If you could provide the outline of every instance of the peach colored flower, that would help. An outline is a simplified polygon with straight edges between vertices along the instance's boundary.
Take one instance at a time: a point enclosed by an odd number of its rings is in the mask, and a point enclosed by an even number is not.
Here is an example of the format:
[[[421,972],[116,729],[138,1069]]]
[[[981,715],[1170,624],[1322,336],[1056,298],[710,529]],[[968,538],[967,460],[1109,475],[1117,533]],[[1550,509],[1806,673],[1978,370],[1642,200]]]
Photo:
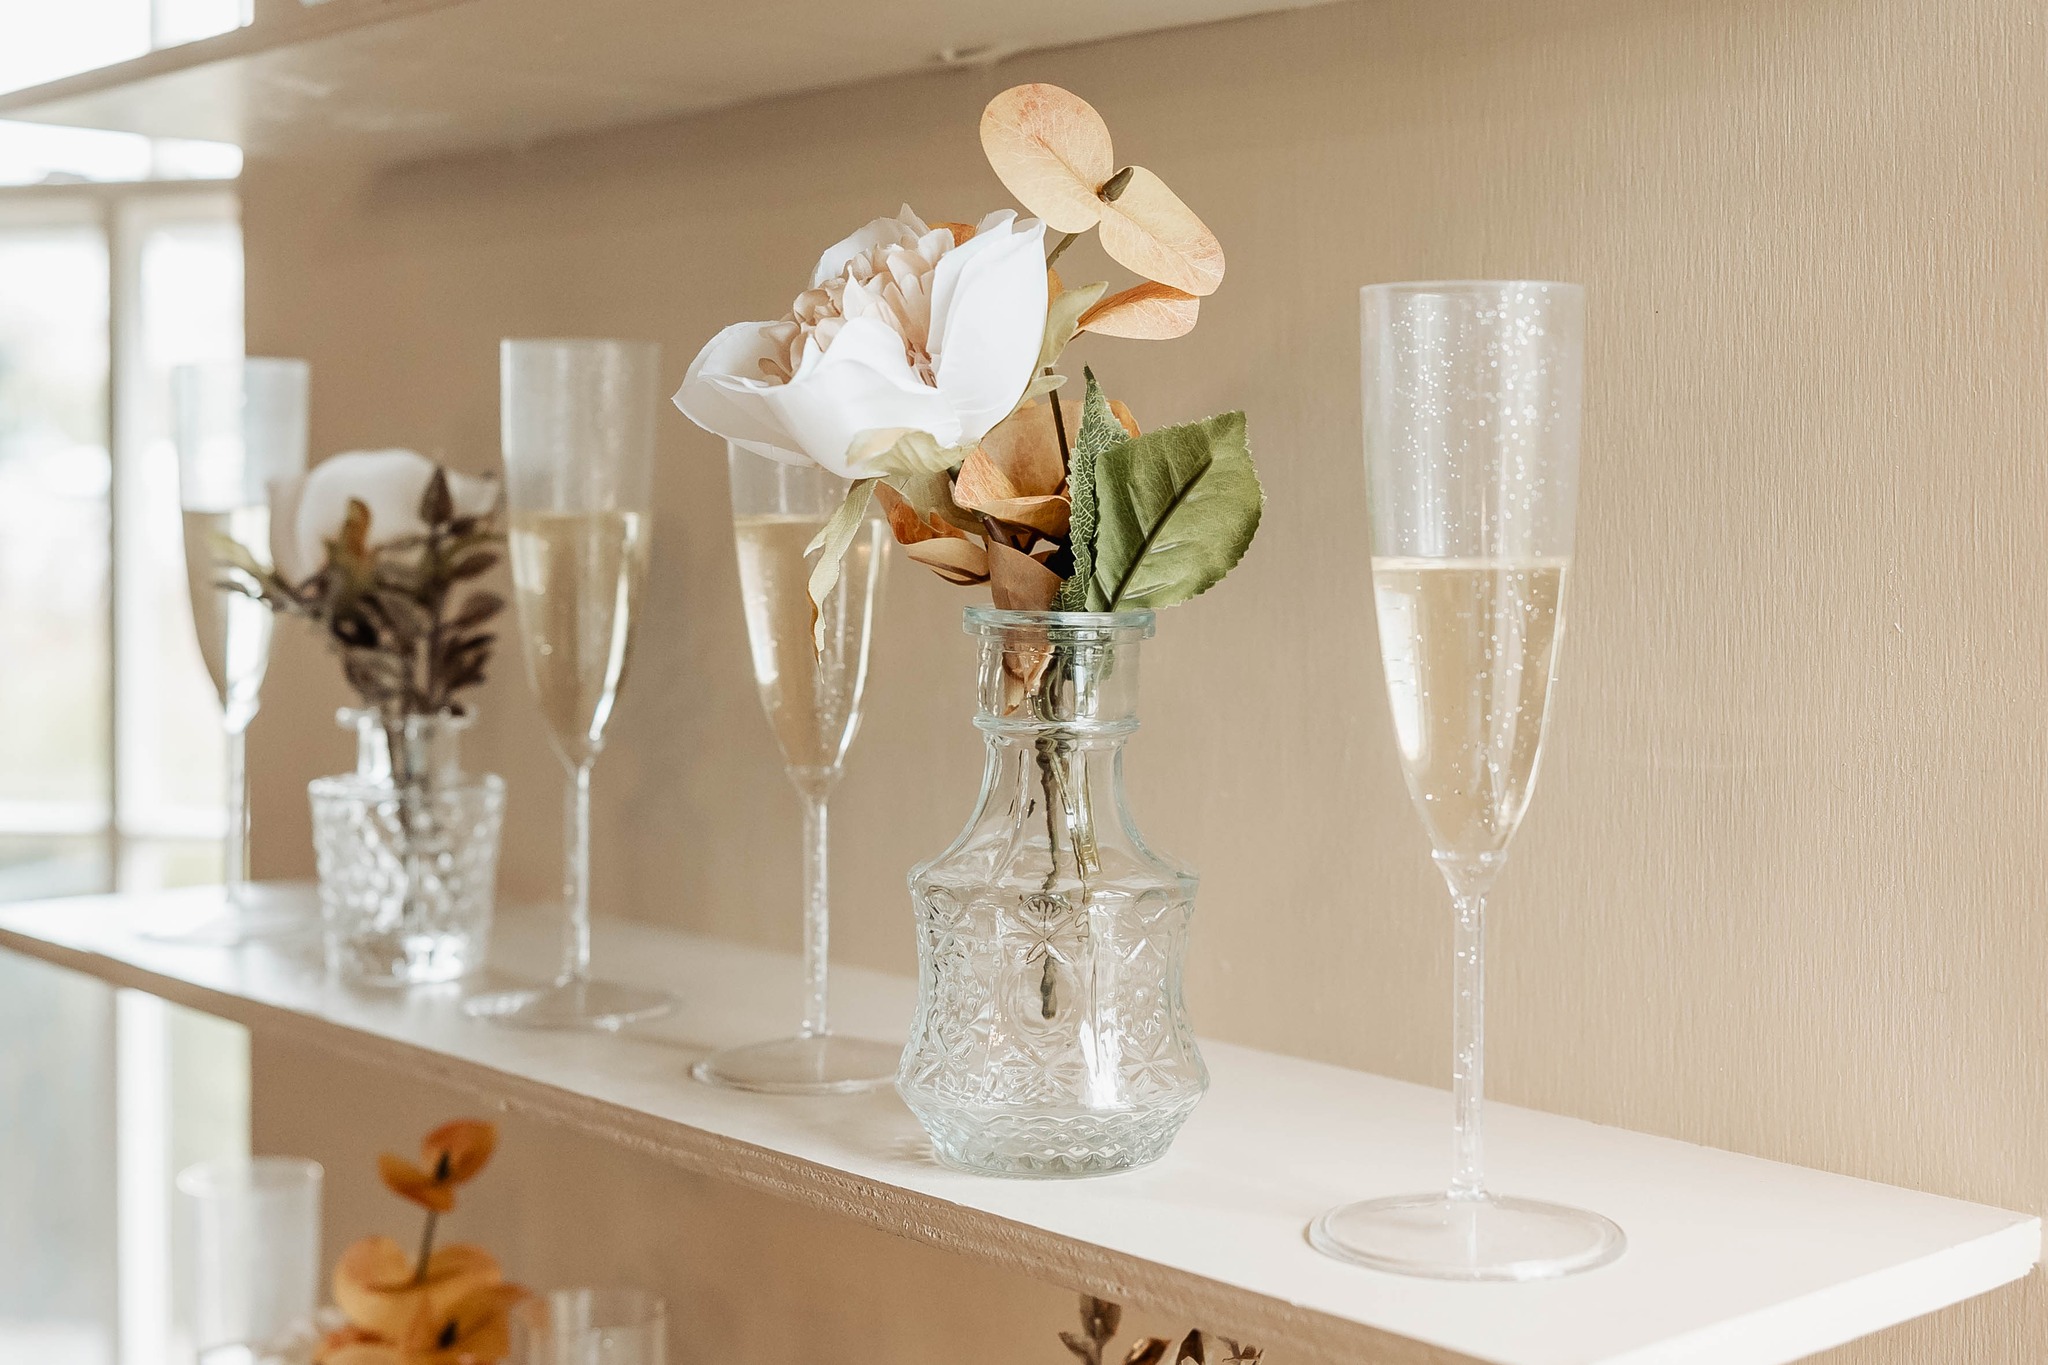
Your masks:
[[[423,1141],[418,1166],[390,1153],[379,1155],[379,1172],[385,1184],[393,1192],[436,1213],[446,1213],[454,1209],[454,1189],[479,1173],[489,1160],[496,1146],[496,1126],[482,1120],[455,1120],[435,1128]]]
[[[446,1310],[436,1313],[422,1313],[414,1322],[403,1342],[405,1365],[490,1365],[503,1359],[510,1352],[509,1309],[528,1292],[519,1286],[502,1283],[473,1290]]]
[[[362,1239],[346,1249],[336,1267],[332,1283],[335,1304],[353,1326],[385,1340],[398,1341],[421,1315],[443,1316],[471,1293],[500,1284],[504,1280],[498,1261],[482,1248],[462,1243],[439,1247],[429,1257],[426,1277],[418,1278],[413,1257],[393,1239],[379,1236]]]

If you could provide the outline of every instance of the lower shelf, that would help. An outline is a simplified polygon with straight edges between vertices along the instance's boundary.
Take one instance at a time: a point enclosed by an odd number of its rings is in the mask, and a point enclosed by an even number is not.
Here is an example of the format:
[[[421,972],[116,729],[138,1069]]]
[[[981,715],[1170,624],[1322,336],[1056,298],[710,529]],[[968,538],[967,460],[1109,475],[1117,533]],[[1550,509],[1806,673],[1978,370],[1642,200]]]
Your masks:
[[[1306,1244],[1312,1217],[1342,1200],[1431,1188],[1445,1178],[1448,1096],[1433,1089],[1222,1043],[1204,1044],[1213,1086],[1164,1161],[1135,1172],[1078,1182],[1016,1182],[969,1176],[937,1166],[919,1127],[892,1093],[813,1098],[739,1093],[691,1082],[689,1066],[714,1049],[786,1032],[797,1012],[800,973],[795,959],[634,923],[599,923],[594,948],[600,974],[677,989],[685,1002],[676,1014],[615,1036],[525,1033],[464,1018],[456,987],[378,994],[344,988],[324,975],[315,946],[188,947],[145,939],[137,931],[205,915],[220,893],[206,889],[43,902],[0,909],[0,946],[287,1037],[386,1065],[739,1182],[1050,1281],[1148,1307],[1268,1345],[1270,1359],[1412,1365],[1781,1365],[2022,1278],[2040,1257],[2039,1218],[1506,1106],[1488,1107],[1490,1171],[1501,1191],[1601,1211],[1625,1228],[1630,1247],[1616,1263],[1568,1280],[1539,1284],[1455,1284],[1405,1279],[1330,1261]],[[835,972],[836,1025],[857,1036],[901,1040],[914,996],[910,981],[850,968]],[[546,975],[558,936],[550,917],[503,914],[493,957],[510,974]],[[264,895],[311,908],[310,887],[273,886]]]

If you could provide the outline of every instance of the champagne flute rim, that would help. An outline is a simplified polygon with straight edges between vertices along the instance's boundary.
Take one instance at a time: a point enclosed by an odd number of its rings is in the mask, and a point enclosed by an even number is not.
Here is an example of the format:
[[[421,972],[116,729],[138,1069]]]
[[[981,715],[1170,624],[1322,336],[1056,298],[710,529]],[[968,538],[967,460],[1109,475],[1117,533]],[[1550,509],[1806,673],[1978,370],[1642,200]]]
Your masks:
[[[1422,566],[1454,566],[1462,568],[1487,568],[1524,569],[1534,567],[1550,567],[1569,568],[1576,554],[1569,550],[1560,553],[1514,554],[1498,552],[1488,552],[1469,554],[1385,554],[1375,550],[1369,558],[1374,569]]]
[[[229,1189],[246,1188],[275,1189],[305,1186],[324,1178],[324,1166],[310,1158],[269,1155],[234,1157],[196,1163],[181,1170],[175,1178],[177,1189],[190,1196],[203,1197]]]
[[[1360,287],[1361,296],[1398,293],[1467,293],[1515,289],[1554,291],[1583,294],[1586,286],[1574,282],[1532,278],[1499,279],[1469,278],[1462,279],[1451,278],[1370,283]]]
[[[500,340],[501,349],[524,348],[547,348],[596,352],[616,351],[621,352],[659,350],[660,343],[656,341],[627,338],[588,336],[538,336],[534,337],[505,337]]]
[[[666,1301],[658,1294],[635,1285],[590,1285],[561,1287],[525,1299],[518,1306],[518,1311],[530,1320],[545,1320],[551,1308],[573,1304],[601,1305],[618,1311],[602,1314],[608,1320],[599,1326],[604,1328],[645,1327],[666,1324]]]
[[[232,368],[264,370],[275,370],[279,372],[310,372],[310,361],[299,357],[252,355],[218,355],[178,362],[169,367],[170,374],[175,376],[181,373],[201,373],[209,371],[222,371]]]

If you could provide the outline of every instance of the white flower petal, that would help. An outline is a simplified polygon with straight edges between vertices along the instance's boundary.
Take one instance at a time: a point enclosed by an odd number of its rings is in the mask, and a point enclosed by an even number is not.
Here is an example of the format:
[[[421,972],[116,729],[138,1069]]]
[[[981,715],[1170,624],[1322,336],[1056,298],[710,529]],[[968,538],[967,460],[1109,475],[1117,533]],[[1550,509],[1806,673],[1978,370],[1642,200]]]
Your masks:
[[[500,486],[497,477],[465,475],[451,471],[448,476],[448,484],[455,515],[479,518],[489,515],[498,505]]]
[[[296,515],[296,565],[311,565],[301,572],[309,574],[326,561],[326,543],[339,535],[352,500],[362,502],[370,512],[369,544],[374,547],[424,532],[425,525],[418,515],[419,502],[435,469],[434,463],[412,450],[397,449],[345,452],[326,459],[309,472],[299,493]]]
[[[762,389],[759,400],[807,457],[841,477],[859,477],[847,458],[853,439],[863,431],[897,427],[929,432],[943,445],[959,445],[959,422],[941,393],[923,383],[907,363],[901,337],[885,324],[869,318],[846,321],[829,350],[786,385]]]
[[[821,256],[812,278],[811,287],[816,288],[844,273],[849,262],[879,246],[894,244],[912,247],[931,231],[906,203],[896,216],[875,219],[855,233],[832,246]]]
[[[951,309],[953,292],[962,273],[981,257],[1002,250],[1015,236],[1010,224],[1015,214],[1007,209],[989,215],[970,241],[950,252],[938,262],[930,277],[931,305],[931,346],[935,356],[943,346],[946,317]],[[1038,234],[1042,240],[1042,224]]]
[[[1033,220],[1023,232],[1002,228],[977,238],[941,261],[934,275],[932,341],[937,386],[959,418],[962,441],[976,440],[1011,413],[1030,382],[1038,358],[1048,303],[1048,287],[1042,247],[1043,224]],[[967,255],[984,239],[992,244],[985,252]],[[960,269],[949,270],[961,256],[968,256]]]
[[[779,359],[785,349],[778,332],[784,323],[740,323],[722,330],[698,352],[672,402],[692,421],[709,432],[756,448],[765,447],[783,450],[791,457],[801,459],[793,437],[775,421],[772,411],[759,401],[758,394],[776,386],[763,377],[759,364],[766,359]]]

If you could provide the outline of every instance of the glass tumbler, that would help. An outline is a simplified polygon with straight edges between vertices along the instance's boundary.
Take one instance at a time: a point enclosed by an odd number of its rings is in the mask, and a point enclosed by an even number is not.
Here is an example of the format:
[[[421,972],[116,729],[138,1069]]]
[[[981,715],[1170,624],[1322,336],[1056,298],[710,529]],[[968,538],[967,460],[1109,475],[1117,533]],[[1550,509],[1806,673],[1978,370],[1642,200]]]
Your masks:
[[[184,1250],[189,1300],[183,1313],[200,1365],[279,1365],[302,1358],[312,1344],[319,1283],[322,1167],[309,1159],[262,1156],[254,1159],[206,1162],[186,1168],[175,1179],[188,1236]]]
[[[666,1360],[666,1315],[662,1299],[649,1293],[628,1288],[577,1288],[560,1290],[519,1303],[512,1312],[513,1365],[663,1365]]]

